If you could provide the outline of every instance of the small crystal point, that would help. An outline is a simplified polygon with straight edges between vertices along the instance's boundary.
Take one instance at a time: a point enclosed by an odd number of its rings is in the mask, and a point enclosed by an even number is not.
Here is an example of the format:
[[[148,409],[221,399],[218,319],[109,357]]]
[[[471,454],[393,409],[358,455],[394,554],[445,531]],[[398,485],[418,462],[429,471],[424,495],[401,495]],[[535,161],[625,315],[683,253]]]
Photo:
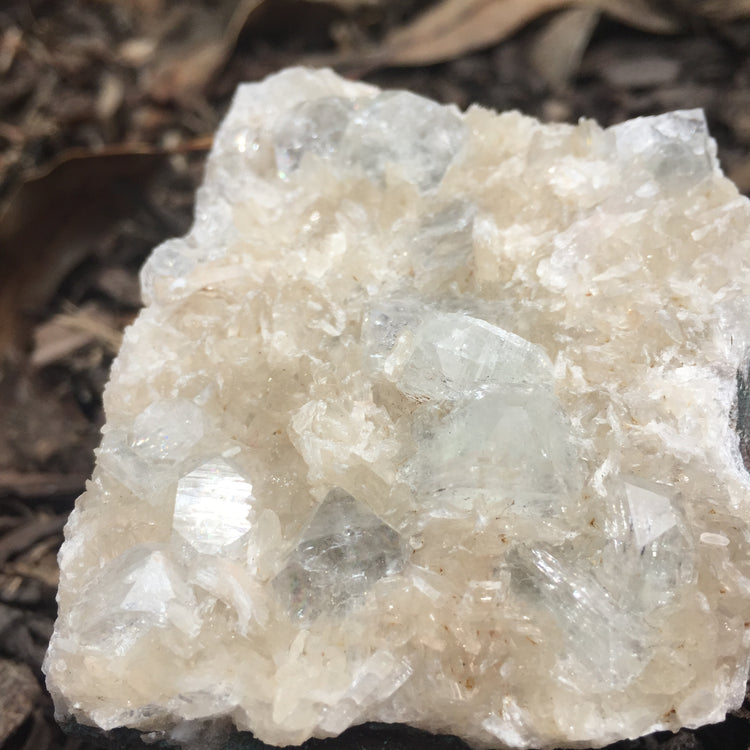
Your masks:
[[[656,486],[645,486],[636,480],[625,481],[626,494],[630,513],[632,529],[637,545],[642,548],[658,538],[677,525],[677,518],[673,510],[670,498]]]

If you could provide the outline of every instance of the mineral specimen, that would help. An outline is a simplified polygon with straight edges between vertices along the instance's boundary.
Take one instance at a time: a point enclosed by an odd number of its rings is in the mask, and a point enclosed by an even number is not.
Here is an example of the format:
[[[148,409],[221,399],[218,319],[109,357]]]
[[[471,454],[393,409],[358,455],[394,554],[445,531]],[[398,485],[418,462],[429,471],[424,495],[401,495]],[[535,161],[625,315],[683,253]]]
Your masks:
[[[329,71],[293,69],[240,89],[213,146],[190,234],[157,247],[141,274],[146,307],[127,334],[105,395],[107,419],[93,477],[70,519],[60,557],[59,617],[45,667],[58,715],[106,729],[125,726],[185,739],[192,727],[226,718],[271,744],[336,734],[362,721],[398,722],[462,736],[477,747],[595,745],[648,732],[716,721],[743,699],[750,658],[750,484],[742,459],[750,429],[746,353],[750,346],[750,205],[722,175],[700,111],[675,112],[603,129],[592,122],[546,126],[526,116],[471,107],[466,114],[413,95],[344,81]]]

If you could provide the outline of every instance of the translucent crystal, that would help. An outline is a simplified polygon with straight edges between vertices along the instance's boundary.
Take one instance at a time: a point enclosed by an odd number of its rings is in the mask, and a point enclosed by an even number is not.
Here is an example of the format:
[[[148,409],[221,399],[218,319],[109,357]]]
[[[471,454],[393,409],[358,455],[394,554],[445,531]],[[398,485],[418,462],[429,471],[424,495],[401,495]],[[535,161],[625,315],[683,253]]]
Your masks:
[[[528,388],[516,387],[494,391],[460,403],[441,419],[434,412],[427,412],[415,420],[417,453],[403,468],[403,474],[419,498],[429,503],[470,508],[480,499],[498,505],[498,512],[552,517],[571,501],[579,487],[579,468],[569,442],[568,430],[556,401],[551,394]]]
[[[626,493],[630,514],[631,527],[636,544],[642,549],[677,525],[677,518],[675,514],[669,497],[634,480],[625,482]]]
[[[649,629],[640,611],[620,607],[607,590],[583,567],[565,561],[565,550],[552,550],[541,547],[518,547],[512,549],[507,558],[512,587],[523,600],[551,615],[551,622],[544,625],[549,628],[560,628],[561,646],[555,667],[558,679],[579,691],[622,689],[637,678],[647,661]]]
[[[433,189],[440,183],[448,167],[463,145],[466,138],[465,126],[454,108],[438,104],[408,92],[384,92],[361,107],[346,132],[342,148],[343,157],[349,164],[361,166],[367,174],[376,179],[383,177],[387,168],[393,166],[422,191]]]
[[[252,501],[253,486],[222,459],[216,459],[205,463],[178,480],[175,503],[173,529],[197,551],[206,554],[220,554],[249,531],[251,527]]]
[[[275,143],[276,159],[280,175],[285,177],[298,168],[300,162],[305,153],[311,153],[323,157],[335,155],[348,124],[354,108],[348,100],[337,97],[330,97],[301,103],[285,114],[275,130]]]
[[[378,303],[366,313],[361,330],[361,339],[365,355],[366,364],[376,373],[383,373],[392,380],[394,372],[393,362],[400,358],[405,361],[411,354],[413,348],[411,344],[413,336],[405,337],[406,345],[402,344],[396,357],[391,360],[391,355],[399,342],[400,336],[418,328],[423,318],[423,308],[408,301],[389,300]]]
[[[407,92],[386,92],[370,100],[349,101],[336,96],[302,102],[283,115],[275,130],[276,159],[280,175],[283,179],[299,167],[300,162],[306,153],[329,159],[349,168],[360,168],[373,180],[382,180],[388,167],[395,167],[422,190],[429,190],[438,185],[450,163],[463,144],[465,138],[464,125],[453,108],[442,106]]]
[[[123,656],[132,650],[137,642],[151,637],[154,628],[169,639],[175,636],[167,631],[172,628],[179,632],[179,637],[195,636],[200,628],[200,618],[194,610],[196,601],[191,588],[185,583],[166,550],[153,545],[139,545],[104,566],[89,585],[87,606],[74,607],[70,615],[87,642],[86,650],[90,653],[109,653],[113,651]]]
[[[715,146],[708,136],[708,130],[703,110],[693,110],[666,114],[654,117],[634,119],[613,128],[618,150],[624,158],[631,157],[637,165],[642,165],[660,179],[670,181],[703,179],[710,176],[716,168]]]
[[[175,462],[184,459],[203,434],[203,419],[201,410],[195,403],[185,400],[159,401],[149,406],[134,419],[131,445],[134,451],[144,459]]]
[[[363,326],[362,337],[370,364],[395,383],[401,392],[417,400],[458,400],[473,391],[477,396],[483,391],[514,384],[528,383],[543,388],[552,388],[552,364],[543,349],[514,334],[468,314],[443,312],[424,307],[396,301],[379,305],[368,313]]]
[[[399,573],[404,565],[404,548],[399,534],[358,503],[351,495],[340,489],[333,489],[315,513],[286,565],[274,581],[274,587],[292,614],[305,618],[316,617],[323,613],[335,613],[343,608],[352,606],[362,599],[373,584],[382,577]]]
[[[473,203],[458,200],[421,219],[415,232],[410,226],[406,230],[411,248],[411,255],[423,278],[425,289],[431,291],[439,289],[451,282],[460,279],[467,273],[474,247],[473,233],[477,210]],[[401,238],[397,238],[396,244],[400,243]]]
[[[426,318],[413,334],[413,350],[399,377],[398,386],[403,392],[416,397],[456,400],[472,391],[476,392],[508,384],[533,383],[543,386],[552,386],[552,366],[544,350],[512,333],[470,316],[448,313],[437,313]]]
[[[722,175],[701,112],[675,112],[603,128],[594,123],[545,125],[515,112],[460,111],[405,92],[385,92],[324,70],[293,69],[240,88],[216,137],[189,234],[156,248],[141,273],[145,309],[126,333],[103,399],[107,417],[93,475],[70,518],[60,556],[59,615],[44,668],[59,717],[107,729],[124,726],[201,750],[224,747],[214,730],[231,724],[280,747],[336,734],[360,722],[394,722],[459,736],[472,746],[538,748],[601,746],[626,737],[717,721],[744,700],[750,657],[750,376],[750,205]]]

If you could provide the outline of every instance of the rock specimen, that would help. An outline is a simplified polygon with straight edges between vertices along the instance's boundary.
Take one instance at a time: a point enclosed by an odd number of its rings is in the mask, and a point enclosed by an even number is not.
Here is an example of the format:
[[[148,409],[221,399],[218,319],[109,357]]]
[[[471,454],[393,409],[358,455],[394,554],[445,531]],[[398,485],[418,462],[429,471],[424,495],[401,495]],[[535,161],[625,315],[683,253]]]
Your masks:
[[[107,729],[123,725],[187,738],[191,727],[225,717],[274,745],[334,734],[363,721],[401,722],[462,736],[477,747],[583,745],[719,720],[743,699],[750,655],[750,484],[741,456],[749,423],[745,359],[750,343],[750,205],[721,174],[702,114],[693,110],[634,120],[606,130],[593,123],[545,126],[523,115],[470,108],[467,113],[409,94],[346,82],[328,71],[294,69],[240,89],[216,139],[190,234],[157,247],[142,273],[145,308],[128,332],[105,395],[107,420],[93,478],[72,514],[61,553],[60,614],[45,666],[58,714]]]

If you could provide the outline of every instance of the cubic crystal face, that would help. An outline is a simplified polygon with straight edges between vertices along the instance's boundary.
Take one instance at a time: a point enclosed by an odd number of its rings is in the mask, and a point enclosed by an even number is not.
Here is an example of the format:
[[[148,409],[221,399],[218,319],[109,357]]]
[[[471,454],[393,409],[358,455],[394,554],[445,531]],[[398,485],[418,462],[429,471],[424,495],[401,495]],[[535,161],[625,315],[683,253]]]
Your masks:
[[[748,454],[748,352],[750,348],[750,205],[722,175],[701,112],[676,112],[603,129],[593,122],[546,126],[525,116],[473,107],[464,113],[417,96],[344,81],[329,71],[294,69],[240,88],[214,143],[190,234],[157,247],[142,272],[145,308],[126,336],[105,394],[107,421],[93,477],[71,516],[60,558],[59,617],[44,668],[59,715],[107,729],[125,725],[185,740],[193,727],[227,719],[274,745],[333,735],[364,721],[400,722],[461,736],[477,747],[592,746],[657,730],[714,722],[743,700],[750,658],[750,482],[741,457]]]

